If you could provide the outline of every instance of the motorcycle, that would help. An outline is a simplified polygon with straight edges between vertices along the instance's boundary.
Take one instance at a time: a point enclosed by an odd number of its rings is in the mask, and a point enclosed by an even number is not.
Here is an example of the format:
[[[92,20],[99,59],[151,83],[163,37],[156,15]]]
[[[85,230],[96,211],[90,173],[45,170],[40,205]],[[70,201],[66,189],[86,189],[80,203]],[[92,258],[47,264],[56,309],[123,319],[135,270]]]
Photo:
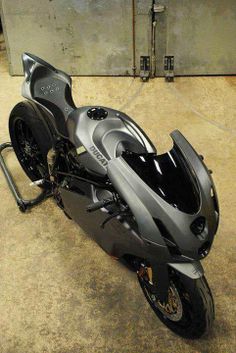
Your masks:
[[[40,187],[41,193],[34,202],[26,202],[20,198],[1,160],[1,166],[21,210],[26,211],[28,207],[38,203],[49,197],[53,197],[58,206],[64,211],[65,215],[79,224],[110,256],[125,263],[135,272],[143,293],[155,314],[172,331],[185,338],[196,339],[207,333],[213,324],[214,316],[214,301],[200,261],[209,254],[219,223],[219,209],[216,191],[211,174],[198,153],[177,129],[170,134],[173,141],[171,150],[163,154],[158,154],[153,144],[141,128],[125,113],[110,108],[99,106],[90,106],[76,107],[73,101],[71,90],[72,80],[67,74],[32,54],[24,53],[22,57],[25,76],[22,88],[22,94],[27,100],[17,104],[10,113],[9,128],[12,146],[21,166],[32,182]]]

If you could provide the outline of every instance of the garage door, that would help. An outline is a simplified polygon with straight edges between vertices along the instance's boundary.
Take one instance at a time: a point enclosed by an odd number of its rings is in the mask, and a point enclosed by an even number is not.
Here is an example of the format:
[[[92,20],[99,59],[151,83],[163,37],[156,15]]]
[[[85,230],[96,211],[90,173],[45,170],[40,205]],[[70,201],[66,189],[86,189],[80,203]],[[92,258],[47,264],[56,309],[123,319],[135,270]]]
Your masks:
[[[176,75],[203,75],[226,74],[236,74],[236,0],[199,0],[195,1],[183,0],[163,0],[157,3],[167,6],[164,11],[156,14],[156,52],[157,58],[156,75],[164,75],[163,62],[163,56],[174,56],[174,71]]]
[[[0,0],[2,5],[2,12],[4,31],[7,48],[11,75],[22,74],[21,55],[24,51],[32,53],[41,57],[67,72],[76,75],[132,75],[134,66],[138,67],[139,55],[148,55],[150,11],[152,0],[76,0],[44,0],[40,1],[30,0]],[[134,6],[136,27],[135,36],[136,41],[135,56],[137,60],[134,65],[133,34],[133,8]]]
[[[22,52],[27,51],[39,56],[59,67],[70,74],[79,75],[132,75],[135,67],[137,76],[140,71],[140,57],[145,56],[146,63],[151,65],[144,65],[146,70],[151,69],[151,75],[161,76],[165,74],[163,62],[165,57],[173,56],[175,75],[193,75],[236,74],[236,0],[199,0],[195,1],[183,0],[89,0],[0,0],[2,7],[3,23],[11,74],[22,74],[22,70],[20,57]],[[133,31],[133,11],[135,15],[135,31]]]

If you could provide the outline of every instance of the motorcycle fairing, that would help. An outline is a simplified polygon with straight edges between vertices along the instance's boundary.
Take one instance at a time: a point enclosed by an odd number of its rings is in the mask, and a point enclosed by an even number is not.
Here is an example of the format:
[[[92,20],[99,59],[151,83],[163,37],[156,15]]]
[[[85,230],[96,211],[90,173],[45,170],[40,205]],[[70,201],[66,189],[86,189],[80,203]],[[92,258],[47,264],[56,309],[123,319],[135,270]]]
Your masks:
[[[144,154],[137,154],[127,151],[121,155],[129,165],[151,189],[161,197],[168,203],[179,210],[193,215],[198,210],[200,202],[196,183],[191,174],[185,166],[185,162],[180,153],[174,148],[162,155]]]
[[[108,162],[108,175],[112,183],[119,194],[128,204],[138,224],[139,231],[143,239],[150,244],[150,252],[154,246],[163,247],[162,251],[163,255],[162,260],[166,257],[165,261],[171,262],[171,258],[176,262],[186,260],[198,260],[203,258],[209,251],[218,226],[219,212],[217,198],[213,182],[208,170],[196,152],[180,132],[177,130],[171,133],[174,144],[173,148],[184,160],[188,169],[196,183],[200,202],[198,209],[193,215],[179,210],[167,202],[146,184],[134,171],[122,157],[115,158]],[[200,217],[205,218],[205,224],[204,229],[200,235],[194,234],[191,228],[194,221]],[[203,248],[206,252],[202,252]]]
[[[134,230],[130,228],[126,222],[122,222],[116,218],[111,219],[104,228],[100,226],[110,214],[104,209],[91,213],[87,213],[87,207],[91,204],[91,200],[98,200],[97,190],[91,185],[82,181],[77,181],[77,187],[75,191],[61,187],[60,190],[60,194],[62,198],[66,213],[90,236],[98,243],[103,250],[111,256],[118,258],[122,258],[124,255],[128,254],[142,258],[146,258],[147,245]]]

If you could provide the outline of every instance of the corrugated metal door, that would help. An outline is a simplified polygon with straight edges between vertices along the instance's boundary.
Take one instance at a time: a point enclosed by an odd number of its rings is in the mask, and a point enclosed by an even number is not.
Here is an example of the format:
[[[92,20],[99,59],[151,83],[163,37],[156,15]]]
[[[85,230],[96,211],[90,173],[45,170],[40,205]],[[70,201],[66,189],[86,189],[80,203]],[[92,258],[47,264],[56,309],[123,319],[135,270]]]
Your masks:
[[[39,56],[59,67],[70,74],[81,75],[133,75],[133,41],[132,18],[132,0],[57,0],[2,0],[2,11],[5,37],[7,45],[11,74],[22,74],[22,70],[20,57],[23,51],[27,51]],[[148,26],[149,16],[152,0],[135,0],[136,22],[136,66],[138,66],[139,56],[148,54]]]
[[[236,0],[200,0],[196,1],[182,0],[161,0],[157,3],[165,4],[166,8],[164,12],[156,14],[156,50],[157,60],[156,75],[163,75],[163,59],[164,55],[174,55],[174,71],[176,75],[201,75],[224,74],[236,74]]]

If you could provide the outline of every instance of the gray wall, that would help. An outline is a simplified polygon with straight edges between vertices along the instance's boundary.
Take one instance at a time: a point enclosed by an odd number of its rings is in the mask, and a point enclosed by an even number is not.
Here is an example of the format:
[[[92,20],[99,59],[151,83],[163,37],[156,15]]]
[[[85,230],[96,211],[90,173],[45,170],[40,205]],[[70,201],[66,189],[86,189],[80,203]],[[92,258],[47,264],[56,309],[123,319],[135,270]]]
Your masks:
[[[22,52],[27,51],[39,56],[71,74],[82,75],[131,75],[133,66],[132,45],[132,1],[122,0],[48,0],[2,0],[2,10],[5,38],[7,43],[11,74],[22,74],[20,57]],[[137,57],[148,54],[148,14],[152,1],[139,0],[136,5],[137,47]]]
[[[199,0],[195,1],[185,0],[161,0],[165,4],[167,8],[165,12],[157,16],[160,20],[157,21],[157,29],[159,36],[157,46],[159,45],[161,55],[174,55],[175,59],[175,74],[180,75],[236,74],[236,0]],[[159,64],[157,69],[161,74],[161,68]]]
[[[132,0],[0,0],[3,19],[4,33],[6,41],[11,74],[22,74],[20,56],[25,50],[41,57],[70,74],[79,75],[132,75],[133,60],[132,17]],[[175,74],[182,75],[217,74],[236,74],[236,0],[200,0],[196,1],[184,0],[155,0],[159,3],[167,6],[164,12],[156,14],[156,75],[163,75],[163,56],[168,55],[175,55]],[[136,40],[136,57],[137,75],[139,71],[139,61],[140,55],[150,55],[151,39],[151,31],[150,10],[153,0],[135,0]]]

